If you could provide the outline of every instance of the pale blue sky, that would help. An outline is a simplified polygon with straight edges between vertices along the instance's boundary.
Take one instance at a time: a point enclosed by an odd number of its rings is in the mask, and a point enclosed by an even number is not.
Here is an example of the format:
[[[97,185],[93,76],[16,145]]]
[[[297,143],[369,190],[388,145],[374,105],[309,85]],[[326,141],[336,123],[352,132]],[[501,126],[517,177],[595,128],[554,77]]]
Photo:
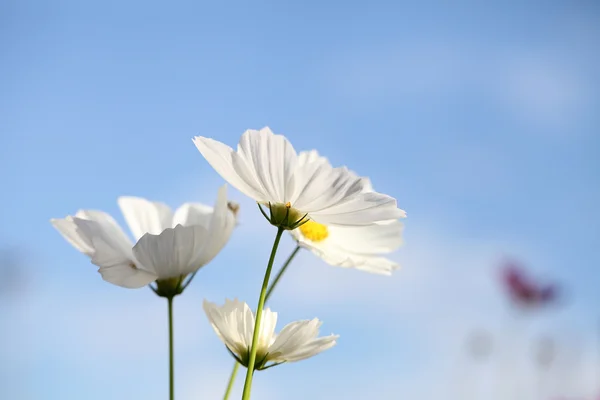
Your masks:
[[[504,364],[499,356],[490,360],[486,377],[498,400],[509,396],[494,389],[520,369],[525,381],[534,381],[526,352],[517,350],[544,334],[555,336],[561,350],[546,394],[589,395],[600,390],[599,306],[600,146],[599,7],[592,2],[461,2],[450,5],[433,2],[260,2],[229,4],[214,2],[42,2],[9,0],[0,3],[0,177],[2,185],[0,243],[23,254],[20,293],[3,297],[0,384],[8,399],[166,399],[166,305],[148,290],[129,291],[104,283],[86,258],[69,246],[51,226],[48,219],[74,213],[79,208],[103,209],[122,221],[115,199],[124,194],[164,201],[174,207],[185,201],[212,203],[222,182],[190,142],[193,135],[211,136],[234,147],[244,129],[267,126],[287,136],[298,150],[316,148],[336,165],[343,164],[371,178],[378,190],[396,197],[409,216],[406,222],[406,245],[394,257],[404,265],[391,279],[327,266],[308,253],[302,254],[271,302],[283,322],[317,316],[325,321],[323,331],[341,334],[340,345],[315,359],[258,373],[254,399],[419,398],[474,399],[472,367],[461,357],[465,336],[477,328],[493,332],[498,353],[522,358]],[[241,203],[242,223],[223,253],[202,271],[176,306],[177,388],[178,399],[219,399],[232,361],[207,324],[201,308],[202,297],[218,302],[233,295],[254,305],[273,233],[250,201],[231,188],[230,197]],[[563,306],[535,317],[518,343],[502,350],[516,328],[494,279],[496,265],[504,254],[519,258],[538,275],[562,281],[567,291]],[[524,399],[534,399],[536,389],[525,384]],[[287,239],[280,254],[282,260],[293,246]]]

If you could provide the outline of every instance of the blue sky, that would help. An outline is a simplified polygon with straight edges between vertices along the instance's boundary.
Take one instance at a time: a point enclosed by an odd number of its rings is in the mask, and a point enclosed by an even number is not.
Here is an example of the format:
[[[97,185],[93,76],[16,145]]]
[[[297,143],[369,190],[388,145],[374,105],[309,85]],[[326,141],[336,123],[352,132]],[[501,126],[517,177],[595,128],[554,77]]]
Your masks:
[[[229,4],[190,2],[40,2],[8,0],[0,4],[0,177],[3,189],[0,245],[21,256],[13,290],[3,292],[0,380],[6,398],[43,399],[166,398],[166,305],[148,290],[129,291],[104,283],[86,258],[70,247],[51,226],[48,219],[74,213],[79,208],[102,209],[123,222],[115,198],[134,194],[175,206],[190,200],[211,204],[222,181],[196,150],[190,138],[200,133],[234,146],[244,129],[267,126],[287,136],[298,150],[316,148],[333,162],[371,177],[377,190],[393,195],[407,212],[405,245],[394,257],[404,265],[391,279],[330,267],[308,253],[301,254],[270,304],[284,322],[316,316],[326,321],[322,329],[342,335],[338,346],[317,358],[257,374],[255,399],[403,398],[506,399],[515,375],[521,376],[522,399],[540,399],[536,381],[546,382],[543,395],[589,396],[600,391],[598,266],[600,145],[599,7],[592,2],[463,2],[451,5],[432,2],[326,2]],[[220,398],[232,361],[206,323],[201,307],[203,297],[218,302],[234,295],[254,305],[273,233],[250,201],[231,188],[230,197],[241,204],[241,223],[225,251],[202,271],[176,306],[177,393],[179,399]],[[514,318],[495,281],[497,263],[506,255],[520,259],[537,275],[561,282],[566,292],[561,307],[527,318]],[[479,370],[463,355],[465,338],[481,328],[492,333],[496,351]],[[531,369],[530,348],[541,335],[551,335],[558,343],[557,360],[542,379]],[[286,239],[278,258],[282,261],[294,244]]]

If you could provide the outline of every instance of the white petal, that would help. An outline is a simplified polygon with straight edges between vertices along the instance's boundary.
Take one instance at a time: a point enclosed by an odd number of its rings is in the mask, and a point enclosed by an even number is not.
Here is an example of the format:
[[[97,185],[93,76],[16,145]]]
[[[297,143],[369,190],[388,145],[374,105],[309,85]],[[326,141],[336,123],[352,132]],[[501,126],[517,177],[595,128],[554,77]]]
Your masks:
[[[323,163],[330,164],[327,158],[319,154],[317,150],[312,150],[308,151],[303,151],[298,154],[298,167],[303,167],[307,164],[317,161]],[[360,178],[363,182],[363,192],[368,192],[373,191],[371,183],[369,179],[365,177],[361,177],[353,171],[347,170],[351,177]]]
[[[363,192],[373,192],[374,190],[371,182],[369,178],[363,177],[361,177],[361,178],[363,182]]]
[[[298,171],[294,177],[296,181],[297,197],[292,205],[296,208],[308,213],[317,222],[344,225],[367,225],[374,222],[404,218],[406,215],[404,211],[397,208],[395,199],[379,193],[374,192],[370,180],[365,177],[361,177],[346,168],[332,168],[326,158],[319,155],[316,149],[308,152],[301,152],[298,157]],[[335,216],[332,214],[345,214]],[[356,195],[362,193],[361,197]]]
[[[303,167],[307,164],[317,161],[322,162],[320,163],[330,164],[327,158],[320,155],[317,150],[312,150],[310,151],[303,151],[298,154],[298,167]],[[365,177],[361,177],[353,171],[347,170],[348,174],[353,178],[357,178],[361,180],[363,188],[362,189],[363,192],[369,192],[374,191],[370,182],[369,178]]]
[[[313,241],[303,236],[301,230],[297,229],[289,231],[292,236],[301,246],[310,250],[322,258],[327,258],[327,262],[332,265],[352,266],[345,262],[356,256],[360,258],[370,257],[393,252],[403,243],[402,233],[404,225],[398,221],[390,221],[388,222],[362,226],[347,226],[331,225],[327,227],[328,235],[323,241]]]
[[[116,223],[108,214],[96,211],[81,211],[76,214],[82,218],[72,218],[72,222],[78,234],[92,249],[88,254],[91,258],[92,263],[100,267],[99,270],[104,280],[116,285],[127,288],[137,288],[142,287],[158,278],[153,273],[146,270],[133,256],[130,242]]]
[[[119,197],[118,202],[125,219],[131,230],[135,240],[139,240],[145,233],[149,233],[157,235],[161,233],[164,229],[171,227],[173,216],[170,208],[165,204],[158,202],[154,202],[138,197]]]
[[[259,336],[259,349],[266,351],[269,347],[275,340],[275,329],[278,316],[276,312],[272,312],[269,307],[263,310]],[[250,339],[250,343],[252,342]]]
[[[226,300],[225,305],[220,307],[205,300],[203,306],[208,318],[217,334],[230,350],[243,358],[250,349],[254,330],[254,314],[246,303],[235,301]],[[277,320],[277,313],[273,312],[267,308],[263,312],[258,344],[258,353],[266,353],[269,346],[274,340],[274,333]]]
[[[237,331],[243,345],[244,351],[250,351],[253,335],[255,324],[255,316],[253,312],[250,308],[247,303],[236,302],[232,305],[236,308]]]
[[[406,217],[405,212],[397,207],[396,200],[389,196],[375,192],[369,192],[355,195],[341,202],[326,209],[315,211],[310,213],[311,219],[317,222],[327,225],[331,224],[344,225],[368,225],[376,222],[393,220]]]
[[[311,213],[317,211],[329,208],[343,201],[352,196],[359,194],[362,190],[362,182],[360,178],[354,175],[350,174],[346,168],[333,168],[321,158],[316,161],[305,165],[302,169],[298,169],[293,178],[294,184],[296,190],[293,197],[292,206],[302,211]]]
[[[358,174],[351,170],[348,170],[348,171],[350,175],[358,177],[362,181],[362,185],[363,187],[362,192],[366,193],[367,192],[372,192],[374,191],[370,179],[367,177],[360,177]]]
[[[146,234],[139,240],[133,248],[134,256],[146,267],[155,271],[160,279],[172,278],[188,274],[194,272],[200,268],[197,261],[203,245],[208,235],[207,231],[203,227],[199,226],[184,227],[178,224],[175,228],[167,228],[160,235]]]
[[[223,185],[219,190],[213,213],[210,220],[208,228],[209,235],[203,244],[201,253],[196,261],[199,266],[205,265],[215,257],[227,243],[236,224],[236,215],[230,210],[228,206],[226,185]]]
[[[89,238],[97,237],[101,237],[105,242],[119,251],[129,255],[131,251],[132,244],[130,240],[126,235],[121,228],[111,216],[105,212],[93,210],[79,210],[75,216],[74,220],[81,220],[90,221],[96,224],[84,224],[84,226],[80,223],[77,224],[82,234]]]
[[[297,361],[311,357],[335,345],[337,336],[331,336],[323,338],[317,338],[318,334],[318,329],[321,323],[317,318],[309,321],[299,321],[288,324],[282,330],[269,350],[269,359],[275,362],[286,361],[290,362]]]
[[[399,265],[394,261],[387,258],[378,256],[354,254],[345,251],[332,248],[326,250],[317,248],[313,244],[313,247],[302,243],[301,247],[306,247],[328,264],[339,267],[352,268],[371,273],[383,275],[391,275],[393,271],[399,268]]]
[[[141,288],[156,280],[158,277],[152,273],[143,270],[138,268],[134,269],[130,264],[117,264],[110,267],[102,268],[98,270],[104,280],[121,287],[130,288]]]
[[[80,231],[78,231],[77,226],[74,222],[72,216],[68,216],[63,219],[51,219],[51,223],[68,242],[79,251],[91,257],[94,251],[94,250],[88,238],[82,235]]]
[[[329,163],[327,159],[327,158],[320,156],[317,150],[312,150],[308,151],[303,151],[299,153],[298,152],[298,156],[297,163],[298,167],[302,167],[309,163],[316,162],[314,161],[320,160],[325,163]]]
[[[202,226],[208,230],[213,213],[213,208],[199,203],[186,203],[179,207],[176,211],[173,218],[173,226],[179,225],[186,226],[190,226],[197,225]]]
[[[309,358],[318,354],[334,346],[337,342],[339,335],[332,335],[324,337],[318,338],[306,344],[292,353],[288,353],[286,359],[287,362],[293,362],[303,360]]]
[[[251,340],[254,327],[254,316],[247,304],[234,300],[235,301],[226,300],[225,306],[219,306],[204,299],[203,306],[204,310],[214,330],[218,336],[232,352],[243,358],[248,351]]]
[[[356,227],[328,226],[329,234],[325,240],[314,242],[304,237],[298,229],[290,232],[300,246],[307,249],[330,265],[357,269],[376,274],[389,275],[397,268],[399,264],[380,255],[392,252],[402,241],[400,234],[402,226],[397,220],[393,222],[379,225]]]
[[[224,314],[220,307],[216,304],[208,301],[205,299],[203,302],[203,308],[207,317],[213,328],[221,340],[223,340],[224,336],[230,336],[229,330],[229,326],[222,327],[221,325],[224,319]]]
[[[311,329],[312,321],[307,320],[303,321],[297,321],[286,325],[278,335],[276,339],[269,349],[270,356],[269,358],[280,360],[287,360],[287,355],[295,351],[299,346],[303,346],[307,342],[314,338],[318,332],[318,331],[314,334],[313,330]]]
[[[349,263],[344,263],[339,265],[342,267],[350,267],[367,272],[376,274],[385,275],[391,275],[393,271],[394,271],[400,267],[398,263],[388,258],[382,257],[375,257],[366,257],[362,258],[358,257],[352,257]]]
[[[240,351],[241,350],[239,338],[237,337],[237,333],[231,324],[226,323],[228,316],[223,309],[215,304],[204,300],[203,307],[208,319],[217,335],[231,351],[241,356]]]
[[[257,201],[269,200],[263,192],[256,178],[251,174],[250,167],[245,164],[245,160],[241,160],[237,154],[228,146],[213,139],[198,136],[193,139],[193,141],[199,151],[214,169],[229,183],[241,192]]]
[[[371,255],[385,253],[389,253],[399,248],[403,242],[402,234],[403,230],[403,224],[397,220],[392,221],[363,226],[328,226],[329,234],[327,241],[342,250],[355,254]]]
[[[329,161],[324,157],[319,154],[317,150],[313,150],[309,151],[303,151],[298,154],[298,165],[303,166],[306,164],[319,160],[329,164]],[[369,178],[365,177],[361,177],[353,171],[349,170],[348,169],[348,173],[352,176],[359,178],[363,181],[363,192],[369,192],[374,191],[370,182]]]
[[[291,194],[293,188],[288,188],[288,182],[296,169],[297,161],[297,155],[293,147],[285,137],[281,135],[274,135],[267,126],[259,131],[253,130],[247,130],[241,137],[238,147],[238,154],[242,158],[252,167],[254,175],[261,186],[262,190],[268,197],[266,200],[278,203],[286,203],[288,200],[288,190]]]
[[[130,265],[137,266],[130,248],[126,251],[111,243],[107,237],[101,234],[95,234],[92,238],[92,244],[94,248],[94,252],[91,256],[92,263],[100,267],[112,267],[118,265]],[[75,222],[83,231],[98,229],[95,222],[91,221],[76,219]]]
[[[300,209],[304,211],[307,204],[314,202],[316,198],[323,196],[330,196],[329,191],[331,190],[331,186],[335,180],[335,172],[330,164],[319,158],[312,162],[306,163],[301,167],[297,168],[291,177],[289,186],[294,190],[290,193],[289,200],[293,207]]]

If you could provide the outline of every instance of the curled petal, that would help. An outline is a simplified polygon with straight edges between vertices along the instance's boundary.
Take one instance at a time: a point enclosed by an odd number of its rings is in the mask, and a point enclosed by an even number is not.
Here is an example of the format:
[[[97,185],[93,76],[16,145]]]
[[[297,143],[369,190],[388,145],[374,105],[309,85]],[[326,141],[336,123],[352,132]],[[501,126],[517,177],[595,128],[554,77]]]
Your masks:
[[[185,227],[178,225],[174,228],[167,228],[158,235],[148,234],[143,235],[133,248],[133,254],[144,266],[156,272],[160,279],[164,279],[183,276],[196,271],[201,267],[198,262],[202,247],[208,236],[208,232],[202,226],[193,226]]]
[[[128,197],[118,197],[118,202],[125,219],[131,230],[135,240],[139,240],[145,233],[159,234],[165,229],[171,227],[173,216],[170,208],[165,204],[158,202],[153,202],[142,198],[126,196]]]

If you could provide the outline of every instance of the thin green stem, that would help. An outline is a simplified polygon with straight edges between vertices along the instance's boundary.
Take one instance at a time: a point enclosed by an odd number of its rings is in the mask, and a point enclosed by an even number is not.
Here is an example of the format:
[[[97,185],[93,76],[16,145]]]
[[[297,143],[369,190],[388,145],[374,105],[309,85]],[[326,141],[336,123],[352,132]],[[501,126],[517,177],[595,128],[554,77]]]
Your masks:
[[[173,297],[168,297],[168,308],[169,330],[169,399],[174,400],[174,363],[173,340]]]
[[[287,259],[268,288],[265,298],[265,302],[269,299],[274,289],[288,267],[300,249],[300,246],[296,246],[296,247]],[[233,368],[230,376],[229,381],[223,400],[228,400],[230,394],[239,369],[240,363],[236,362]]]
[[[296,246],[296,247],[287,259],[268,288],[265,298],[265,302],[269,299],[273,291],[277,284],[300,249],[300,246]],[[235,379],[239,369],[240,363],[236,362],[233,368],[230,376],[229,381],[223,400],[228,400],[229,396],[231,393]]]
[[[232,390],[240,364],[236,361],[233,368],[232,372],[230,376],[228,385],[223,400],[227,400]]]
[[[246,376],[243,393],[242,400],[250,400],[251,387],[258,346],[258,342],[264,304],[270,276],[275,256],[284,228],[278,226],[278,229],[269,260],[262,286],[256,311],[255,322],[252,344],[249,357]]]
[[[296,255],[301,248],[298,244],[293,251],[287,259],[279,271],[270,285],[267,291],[266,295],[265,302],[269,299],[273,291],[277,284]]]
[[[183,283],[183,285],[181,289],[181,291],[185,290],[189,285],[196,275],[198,271],[194,271],[196,272],[192,273],[190,277],[187,281],[188,282]]]

